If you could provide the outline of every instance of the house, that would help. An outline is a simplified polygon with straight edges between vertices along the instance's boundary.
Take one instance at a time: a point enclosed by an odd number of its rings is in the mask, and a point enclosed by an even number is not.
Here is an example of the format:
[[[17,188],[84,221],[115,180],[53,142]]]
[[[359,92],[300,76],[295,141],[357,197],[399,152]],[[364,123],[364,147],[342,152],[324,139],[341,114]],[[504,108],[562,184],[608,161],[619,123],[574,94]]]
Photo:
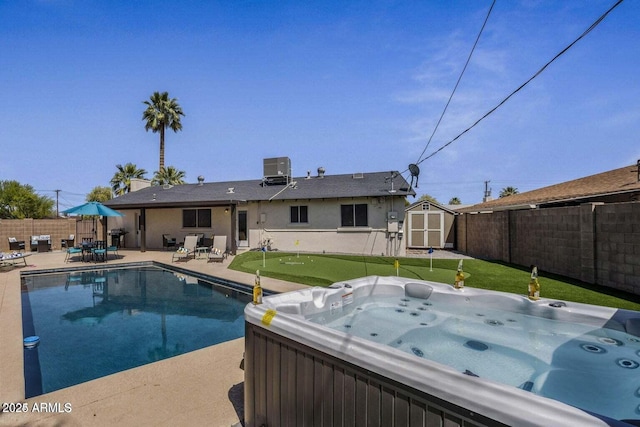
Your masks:
[[[585,282],[609,287],[640,295],[640,161],[635,165],[628,166],[463,208],[459,210],[461,214],[456,217],[456,248],[472,256],[518,264],[524,266],[536,265],[540,270],[578,279]]]
[[[425,200],[420,200],[408,206],[405,210],[406,242],[406,248],[411,249],[444,248],[451,249],[455,247],[455,211],[445,206],[433,201]]]
[[[527,209],[576,205],[589,202],[596,203],[606,203],[640,201],[640,159],[637,164],[616,169],[561,183],[489,201],[460,209],[461,212],[483,212],[501,210],[510,210]]]
[[[118,225],[128,231],[125,237],[125,246],[158,249],[163,247],[162,234],[168,234],[182,241],[187,234],[198,233],[208,238],[214,235],[226,235],[230,252],[266,247],[272,250],[365,254],[397,256],[404,254],[402,226],[406,196],[416,194],[399,172],[381,172],[327,175],[321,167],[315,176],[292,177],[289,158],[282,157],[264,160],[263,179],[204,183],[204,177],[198,177],[198,183],[173,186],[149,186],[113,199],[104,204],[125,214]]]

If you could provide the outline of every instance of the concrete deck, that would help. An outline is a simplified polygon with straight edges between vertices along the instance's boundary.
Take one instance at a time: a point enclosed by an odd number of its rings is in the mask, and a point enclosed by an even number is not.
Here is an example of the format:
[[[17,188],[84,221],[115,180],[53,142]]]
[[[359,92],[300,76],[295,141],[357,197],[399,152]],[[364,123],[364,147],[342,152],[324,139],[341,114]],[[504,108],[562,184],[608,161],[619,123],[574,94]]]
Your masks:
[[[239,423],[242,415],[244,371],[240,368],[245,343],[242,338],[147,365],[32,398],[24,400],[23,344],[20,284],[20,271],[79,266],[80,262],[64,263],[65,252],[49,252],[30,256],[27,260],[28,267],[0,268],[0,403],[27,403],[27,412],[14,412],[18,408],[0,407],[0,426],[172,426],[179,425],[228,427]],[[204,258],[179,263],[181,267],[251,285],[255,276],[227,269],[230,258],[221,263],[208,263]],[[172,252],[153,251],[121,250],[119,260],[109,260],[108,265],[141,261],[156,261],[170,263]],[[301,285],[263,277],[261,283],[264,288],[279,291],[286,291],[303,288]],[[48,412],[36,412],[42,403]],[[12,408],[13,412],[1,412]]]

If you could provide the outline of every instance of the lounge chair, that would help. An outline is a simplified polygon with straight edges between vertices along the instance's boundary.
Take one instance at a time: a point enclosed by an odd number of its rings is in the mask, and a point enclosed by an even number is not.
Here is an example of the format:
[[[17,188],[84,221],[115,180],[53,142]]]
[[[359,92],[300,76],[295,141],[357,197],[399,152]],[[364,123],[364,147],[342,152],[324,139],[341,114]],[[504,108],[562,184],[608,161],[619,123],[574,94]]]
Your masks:
[[[176,239],[167,234],[163,234],[162,236],[163,242],[163,247],[166,251],[170,248],[175,248],[176,246]]]
[[[182,247],[178,248],[176,252],[172,256],[172,262],[176,260],[183,259],[187,259],[192,256],[195,260],[195,252],[198,240],[198,236],[193,235],[185,236],[185,241]]]
[[[226,258],[227,254],[227,247],[226,249],[227,241],[227,235],[221,235],[219,236],[214,236],[213,244],[209,253],[209,261],[222,262]]]
[[[25,241],[19,241],[14,237],[9,237],[8,239],[9,243],[9,247],[10,251],[15,251],[24,252],[25,248]]]

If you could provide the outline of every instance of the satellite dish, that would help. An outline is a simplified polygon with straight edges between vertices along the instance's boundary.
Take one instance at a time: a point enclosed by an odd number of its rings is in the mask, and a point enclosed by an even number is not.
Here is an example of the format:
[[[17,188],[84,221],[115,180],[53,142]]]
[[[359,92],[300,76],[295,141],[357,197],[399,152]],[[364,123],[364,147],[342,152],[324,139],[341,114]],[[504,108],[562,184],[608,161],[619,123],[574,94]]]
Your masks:
[[[414,188],[418,188],[418,178],[420,171],[419,167],[415,164],[410,164],[408,167],[409,171],[411,175],[411,182],[410,184],[412,188],[413,186],[414,177],[416,183]]]

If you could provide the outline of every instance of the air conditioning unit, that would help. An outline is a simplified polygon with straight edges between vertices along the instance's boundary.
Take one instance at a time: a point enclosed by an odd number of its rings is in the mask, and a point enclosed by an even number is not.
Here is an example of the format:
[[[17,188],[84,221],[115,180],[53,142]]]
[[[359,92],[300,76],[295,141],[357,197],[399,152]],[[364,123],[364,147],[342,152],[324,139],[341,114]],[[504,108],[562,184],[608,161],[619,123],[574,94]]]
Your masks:
[[[268,158],[263,160],[263,180],[268,184],[284,184],[288,183],[291,177],[291,163],[289,157],[279,157],[275,158]]]

